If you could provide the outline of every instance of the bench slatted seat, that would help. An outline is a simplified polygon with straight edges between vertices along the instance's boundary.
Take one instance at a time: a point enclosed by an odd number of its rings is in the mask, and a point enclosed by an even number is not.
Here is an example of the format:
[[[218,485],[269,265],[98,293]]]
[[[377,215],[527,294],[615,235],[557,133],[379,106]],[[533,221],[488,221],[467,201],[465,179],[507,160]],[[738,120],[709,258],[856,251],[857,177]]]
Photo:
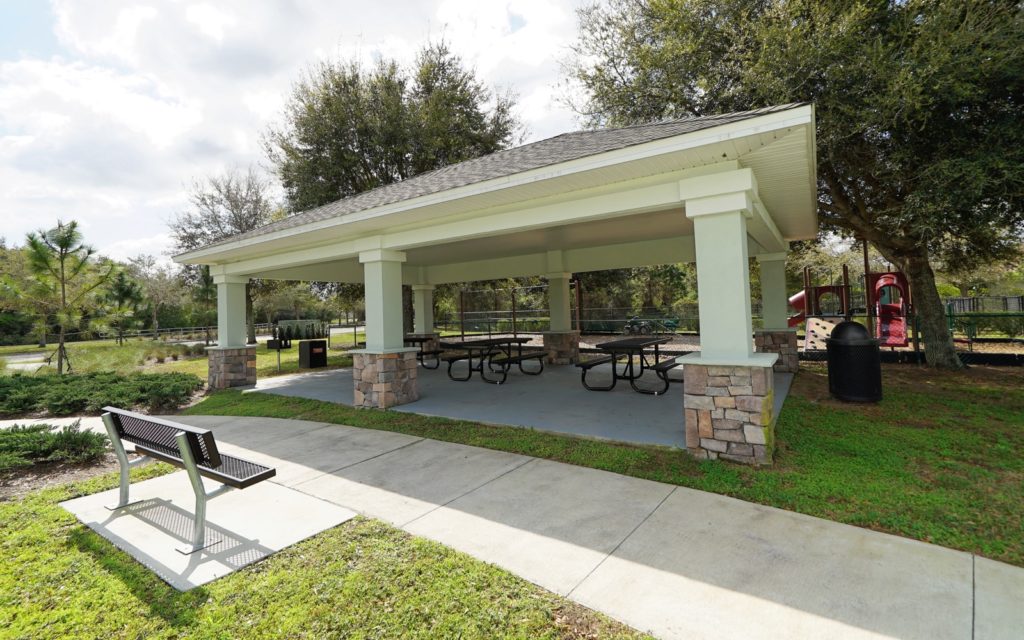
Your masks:
[[[613,365],[613,373],[610,384],[603,386],[596,386],[590,385],[587,381],[587,373],[593,368],[597,366],[609,363],[613,363],[618,359],[613,355],[606,355],[579,362],[577,362],[575,366],[581,369],[581,380],[584,387],[589,390],[600,391],[608,391],[613,389],[617,382],[617,377],[614,373],[614,363]]]
[[[205,533],[205,505],[207,500],[229,489],[243,489],[275,476],[276,469],[254,462],[220,453],[211,431],[111,407],[104,407],[102,418],[121,468],[120,497],[118,504],[110,509],[118,509],[129,505],[129,468],[142,460],[129,463],[122,442],[133,442],[136,452],[146,457],[162,461],[187,470],[196,498],[196,510],[192,544],[177,550],[187,554],[209,546],[217,541],[207,540]],[[206,493],[201,476],[220,482],[222,487],[212,492]]]

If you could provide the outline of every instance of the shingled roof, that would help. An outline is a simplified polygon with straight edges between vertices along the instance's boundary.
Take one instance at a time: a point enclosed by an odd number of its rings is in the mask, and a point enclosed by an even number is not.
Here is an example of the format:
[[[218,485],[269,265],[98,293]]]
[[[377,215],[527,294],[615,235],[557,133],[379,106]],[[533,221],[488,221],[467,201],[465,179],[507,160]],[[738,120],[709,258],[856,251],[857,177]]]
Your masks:
[[[677,119],[620,128],[612,128],[572,132],[450,165],[296,214],[245,233],[208,245],[202,249],[265,235],[370,209],[485,181],[510,176],[527,171],[637,145],[799,107],[804,103],[793,103],[742,112]]]

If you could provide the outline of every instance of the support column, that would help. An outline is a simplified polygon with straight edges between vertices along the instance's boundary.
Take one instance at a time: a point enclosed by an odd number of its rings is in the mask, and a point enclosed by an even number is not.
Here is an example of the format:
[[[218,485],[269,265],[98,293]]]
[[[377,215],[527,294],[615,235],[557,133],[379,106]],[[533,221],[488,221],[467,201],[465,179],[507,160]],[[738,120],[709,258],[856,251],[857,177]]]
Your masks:
[[[779,358],[773,369],[778,372],[794,373],[798,371],[799,365],[796,330],[789,328],[787,315],[788,298],[786,290],[785,261],[787,253],[778,253],[757,255],[761,276],[763,328],[755,332],[755,351],[779,353]]]
[[[386,408],[418,400],[416,348],[405,348],[402,307],[402,264],[405,260],[405,253],[383,250],[375,250],[359,253],[364,270],[366,321],[366,348],[353,352],[354,407]]]
[[[207,349],[208,359],[208,389],[215,390],[241,386],[250,386],[256,383],[256,346],[246,344],[246,288],[249,278],[244,276],[232,276],[216,274],[213,279],[217,289],[217,303],[218,345]]]
[[[414,331],[413,336],[428,338],[428,341],[423,344],[423,350],[428,351],[434,351],[440,349],[439,335],[435,330],[434,324],[433,301],[434,285],[412,285],[414,310]]]
[[[753,215],[756,184],[749,169],[708,181],[704,177],[682,181],[679,188],[684,195],[687,217],[693,220],[696,254],[701,351],[683,357],[685,436],[688,450],[696,457],[714,459],[721,458],[749,464],[771,463],[774,434],[774,364],[779,355],[753,352],[749,273],[747,220]]]
[[[572,329],[572,323],[570,289],[571,273],[563,272],[555,272],[547,274],[549,286],[548,293],[549,301],[550,331],[543,333],[544,347],[548,354],[546,362],[550,364],[573,364],[579,360],[579,332]]]

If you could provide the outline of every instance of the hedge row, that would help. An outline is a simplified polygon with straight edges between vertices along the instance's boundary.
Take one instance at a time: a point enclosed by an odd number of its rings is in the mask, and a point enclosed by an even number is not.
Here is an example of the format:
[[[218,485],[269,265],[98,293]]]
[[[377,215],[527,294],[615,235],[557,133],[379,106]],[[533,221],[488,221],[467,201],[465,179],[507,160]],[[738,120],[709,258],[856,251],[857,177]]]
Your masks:
[[[61,376],[45,375],[0,377],[0,417],[10,417],[33,413],[46,412],[54,417],[82,413],[98,413],[102,407],[110,405],[122,408],[144,408],[151,411],[174,410],[186,402],[197,391],[203,387],[203,381],[195,375],[182,373],[170,373],[121,375],[109,371]]]
[[[107,449],[108,438],[105,434],[80,430],[80,420],[71,425],[59,427],[46,424],[16,425],[8,429],[0,429],[0,473],[21,467],[31,466],[36,463],[57,462],[86,463],[101,459]]]

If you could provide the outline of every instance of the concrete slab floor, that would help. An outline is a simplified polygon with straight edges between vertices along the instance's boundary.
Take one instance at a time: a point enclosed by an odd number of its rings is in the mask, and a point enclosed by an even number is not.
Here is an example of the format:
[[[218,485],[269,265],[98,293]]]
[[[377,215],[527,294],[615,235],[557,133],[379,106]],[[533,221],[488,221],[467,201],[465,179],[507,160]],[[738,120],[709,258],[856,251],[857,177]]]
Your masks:
[[[571,366],[547,366],[541,376],[526,376],[514,370],[504,385],[485,384],[476,374],[466,383],[449,380],[445,369],[428,370],[421,367],[418,374],[420,401],[392,408],[397,411],[516,426],[618,441],[685,447],[681,384],[673,384],[664,396],[652,396],[635,393],[627,382],[620,381],[614,390],[606,392],[589,391],[582,387],[579,369]],[[350,368],[269,378],[258,380],[253,391],[314,399],[352,405],[352,381]],[[792,374],[777,374],[776,379],[775,410],[780,411],[792,381]],[[599,385],[612,374],[610,365],[594,368],[587,378]],[[657,382],[649,372],[641,384],[654,388]]]
[[[111,512],[105,506],[117,503],[118,489],[73,499],[60,504],[94,531],[131,556],[178,590],[184,591],[217,579],[329,528],[339,525],[356,515],[353,511],[268,481],[263,482],[241,491],[231,491],[209,501],[207,505],[207,535],[218,541],[209,547],[189,555],[180,554],[175,548],[190,542],[193,528],[194,496],[187,475],[182,471],[131,485],[131,497],[139,503]],[[218,483],[206,482],[207,490],[218,488]]]

